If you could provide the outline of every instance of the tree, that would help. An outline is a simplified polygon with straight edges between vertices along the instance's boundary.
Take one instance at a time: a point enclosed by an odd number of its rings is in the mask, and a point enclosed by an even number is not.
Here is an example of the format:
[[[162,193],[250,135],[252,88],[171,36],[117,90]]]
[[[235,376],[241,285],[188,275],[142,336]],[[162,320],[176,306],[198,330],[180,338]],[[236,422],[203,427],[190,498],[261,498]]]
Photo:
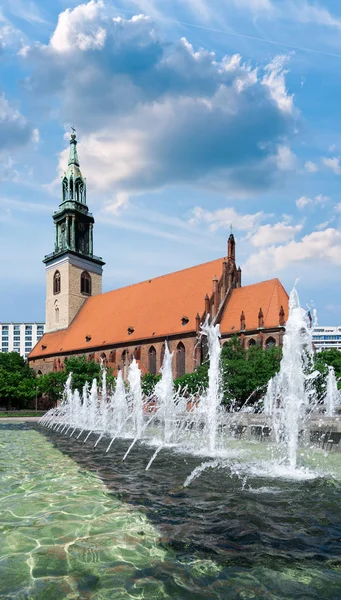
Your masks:
[[[88,362],[86,357],[70,357],[65,359],[64,367],[63,371],[53,372],[40,376],[39,381],[39,389],[41,393],[48,397],[55,404],[62,396],[66,381],[70,373],[72,373],[72,378],[71,385],[73,390],[77,390],[81,393],[86,381],[91,385],[93,379],[96,378],[99,383],[102,377],[101,366],[93,360]],[[106,369],[107,373],[107,385],[113,387],[115,380],[110,369]]]
[[[35,397],[36,391],[36,376],[34,372],[17,352],[0,353],[0,396],[6,403],[7,410],[10,406],[14,406],[19,409],[26,408],[31,400]]]
[[[161,378],[161,374],[155,375],[148,373],[146,373],[141,379],[141,385],[143,394],[147,396],[151,396],[154,390],[157,383]]]
[[[264,349],[260,346],[253,346],[247,349],[243,348],[240,338],[235,337],[225,343],[221,354],[222,368],[223,404],[230,405],[232,401],[240,408],[247,400],[251,405],[258,401],[264,394],[266,386],[269,380],[278,372],[282,355],[282,349],[276,346]]]
[[[56,372],[51,372],[47,374],[41,375],[38,379],[38,387],[40,395],[44,395],[45,397],[49,398],[50,402],[56,405],[58,400],[62,397],[63,392],[67,378],[67,374],[63,371]]]

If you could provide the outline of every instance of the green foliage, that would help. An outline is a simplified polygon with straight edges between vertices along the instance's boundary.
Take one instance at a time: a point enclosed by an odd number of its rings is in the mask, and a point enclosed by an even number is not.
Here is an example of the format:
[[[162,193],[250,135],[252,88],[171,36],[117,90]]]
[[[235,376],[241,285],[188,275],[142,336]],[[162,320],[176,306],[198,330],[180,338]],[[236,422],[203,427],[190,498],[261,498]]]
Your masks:
[[[147,396],[151,396],[154,390],[157,383],[161,378],[161,374],[155,375],[148,373],[146,373],[141,379],[141,385],[143,394]]]
[[[176,390],[180,388],[181,392],[195,395],[198,394],[205,389],[208,385],[208,362],[201,365],[192,373],[186,374],[179,378],[175,379],[174,384]]]
[[[49,398],[54,404],[61,398],[65,384],[69,374],[72,373],[72,389],[77,390],[81,393],[84,385],[87,381],[91,386],[91,381],[95,378],[100,382],[102,376],[100,364],[93,361],[89,361],[84,357],[70,357],[65,360],[64,371],[52,372],[45,375],[41,375],[39,379],[39,386],[40,392]],[[107,387],[113,387],[115,380],[111,369],[107,369]]]
[[[27,407],[30,401],[34,399],[36,394],[36,378],[35,373],[18,353],[13,352],[9,353],[0,353],[0,398],[5,402],[7,407],[14,406],[21,409]]]
[[[49,399],[51,403],[56,404],[59,399],[61,398],[67,377],[66,373],[63,370],[58,372],[51,372],[45,375],[41,375],[38,379],[38,386],[40,395],[43,395]]]
[[[259,346],[252,346],[247,350],[243,347],[240,339],[235,336],[225,344],[222,350],[222,372],[223,400],[224,404],[230,405],[233,400],[240,408],[248,399],[248,403],[253,404],[259,400],[263,395],[268,381],[278,372],[282,355],[282,351],[280,347],[275,346],[267,349],[263,349]]]
[[[328,366],[332,366],[335,372],[336,378],[339,379],[338,384],[338,388],[341,389],[341,351],[334,349],[325,350],[315,354],[314,361],[314,369],[320,372],[320,375],[314,379],[313,383],[317,396],[321,402],[326,392],[326,377],[328,373]]]

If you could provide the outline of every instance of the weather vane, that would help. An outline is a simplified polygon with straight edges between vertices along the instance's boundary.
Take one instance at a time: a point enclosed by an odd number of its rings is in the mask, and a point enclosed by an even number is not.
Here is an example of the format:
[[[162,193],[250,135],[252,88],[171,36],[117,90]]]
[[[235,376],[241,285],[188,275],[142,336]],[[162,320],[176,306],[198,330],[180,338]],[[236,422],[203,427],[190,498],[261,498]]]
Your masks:
[[[76,130],[74,126],[71,126],[71,129],[74,134],[76,131]]]

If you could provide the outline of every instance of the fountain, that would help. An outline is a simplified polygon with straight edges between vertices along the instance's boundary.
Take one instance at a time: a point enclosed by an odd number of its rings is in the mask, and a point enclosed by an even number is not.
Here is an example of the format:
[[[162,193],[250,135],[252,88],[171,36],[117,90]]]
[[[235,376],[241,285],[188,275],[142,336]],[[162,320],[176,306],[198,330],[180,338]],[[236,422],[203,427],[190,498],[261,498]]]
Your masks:
[[[241,443],[243,447],[243,439],[252,440],[256,430],[268,431],[265,439],[270,443],[272,458],[269,464],[275,474],[277,467],[285,468],[287,474],[298,475],[300,468],[298,459],[301,447],[310,445],[311,441],[325,439],[331,444],[330,428],[338,435],[338,423],[334,410],[340,400],[334,371],[331,367],[328,374],[325,399],[326,417],[315,411],[319,408],[313,384],[316,373],[311,373],[313,352],[310,324],[306,311],[301,308],[296,288],[293,288],[289,301],[289,313],[283,343],[283,353],[279,372],[269,381],[263,401],[263,412],[253,412],[251,406],[244,406],[240,411],[228,412],[222,405],[221,366],[221,350],[219,324],[211,324],[208,316],[201,328],[201,335],[206,336],[209,355],[208,388],[193,395],[174,389],[172,374],[172,355],[166,342],[160,380],[156,385],[151,397],[144,397],[141,386],[141,372],[135,358],[129,366],[127,385],[123,380],[121,370],[118,374],[114,391],[107,389],[106,372],[103,364],[99,395],[97,381],[93,380],[90,391],[88,384],[84,387],[82,397],[71,389],[71,376],[67,380],[63,400],[59,407],[50,411],[41,419],[41,423],[60,432],[66,433],[71,430],[72,437],[78,429],[77,440],[85,432],[84,444],[93,433],[97,433],[95,447],[104,438],[110,439],[106,449],[107,454],[116,440],[121,439],[131,440],[123,459],[127,459],[137,442],[155,446],[155,450],[146,466],[147,471],[161,450],[168,447],[181,451],[216,458],[221,467],[220,457],[233,457],[236,432],[240,432]],[[213,464],[205,462],[206,467],[196,469],[198,475]]]
[[[336,409],[340,402],[340,394],[338,389],[337,382],[334,369],[332,366],[329,366],[328,371],[326,391],[324,402],[326,410],[326,415],[329,417],[334,417]]]

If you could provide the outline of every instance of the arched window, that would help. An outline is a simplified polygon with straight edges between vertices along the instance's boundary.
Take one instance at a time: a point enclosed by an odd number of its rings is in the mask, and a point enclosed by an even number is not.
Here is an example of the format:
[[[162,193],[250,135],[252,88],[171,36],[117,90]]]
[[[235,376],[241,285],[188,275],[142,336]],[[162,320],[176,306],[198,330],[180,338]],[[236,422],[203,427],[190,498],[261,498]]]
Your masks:
[[[91,278],[88,272],[84,271],[83,271],[81,275],[81,293],[87,295],[91,296]]]
[[[70,199],[73,199],[73,180],[71,177],[70,181],[69,186],[70,191],[69,196]]]
[[[185,347],[182,342],[180,342],[177,347],[176,356],[176,375],[177,377],[181,377],[185,374],[186,370],[185,363],[186,356],[185,351]]]
[[[63,199],[64,201],[68,199],[68,185],[67,178],[64,178],[62,185],[63,187]]]
[[[101,361],[103,365],[107,365],[108,361],[105,353],[103,352],[100,357],[101,359]]]
[[[61,278],[59,270],[54,273],[53,282],[53,292],[55,295],[60,293],[61,289]]]
[[[276,341],[273,337],[269,337],[269,339],[268,337],[265,343],[265,348],[270,348],[276,345]]]
[[[55,308],[55,322],[58,323],[59,323],[59,308],[57,305]]]
[[[124,350],[122,354],[121,362],[122,368],[122,374],[124,379],[126,379],[128,374],[129,360],[129,354],[128,350]]]
[[[255,340],[251,338],[248,343],[248,346],[251,347],[256,345],[256,341]]]
[[[156,351],[154,346],[151,346],[149,350],[149,373],[153,375],[156,375]]]
[[[42,371],[40,370],[38,370],[37,374],[38,376],[42,375]]]

